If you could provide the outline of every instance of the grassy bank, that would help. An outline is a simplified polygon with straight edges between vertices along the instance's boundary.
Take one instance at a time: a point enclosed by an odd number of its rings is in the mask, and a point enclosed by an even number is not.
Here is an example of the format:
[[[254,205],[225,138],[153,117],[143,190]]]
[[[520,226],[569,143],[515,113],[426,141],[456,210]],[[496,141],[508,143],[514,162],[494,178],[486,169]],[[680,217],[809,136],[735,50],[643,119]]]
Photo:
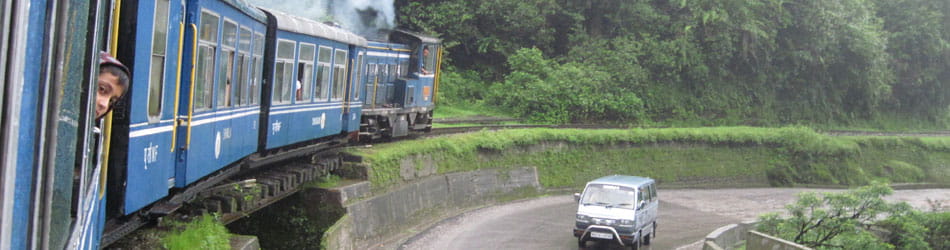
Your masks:
[[[626,174],[652,176],[662,183],[701,181],[705,178],[722,179],[750,179],[760,178],[773,185],[825,184],[860,185],[873,180],[888,180],[894,182],[927,182],[950,183],[950,138],[880,137],[832,137],[819,134],[808,128],[796,127],[781,128],[720,127],[714,128],[629,129],[625,130],[525,129],[473,133],[428,139],[407,141],[354,150],[353,153],[362,155],[372,168],[370,179],[376,189],[397,184],[404,180],[399,171],[406,160],[415,161],[412,165],[419,168],[427,164],[436,165],[438,173],[523,166],[537,166],[543,186],[552,188],[578,186],[595,177],[612,174]]]

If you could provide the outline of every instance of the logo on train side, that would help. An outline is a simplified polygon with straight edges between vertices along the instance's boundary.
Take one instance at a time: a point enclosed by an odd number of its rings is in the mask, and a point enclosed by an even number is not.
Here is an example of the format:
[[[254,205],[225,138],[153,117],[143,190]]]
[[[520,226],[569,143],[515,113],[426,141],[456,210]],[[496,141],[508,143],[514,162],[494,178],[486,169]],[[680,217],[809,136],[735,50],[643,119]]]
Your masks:
[[[149,141],[149,146],[145,147],[144,150],[143,158],[144,164],[144,169],[147,170],[149,165],[154,163],[157,162],[158,154],[158,145],[154,145],[150,142]]]
[[[276,120],[272,125],[272,134],[275,134],[281,130],[281,125],[282,123],[278,120]]]
[[[221,146],[221,135],[220,131],[216,133],[215,146],[214,150],[216,159],[219,158]]]
[[[320,125],[321,129],[325,128],[326,116],[325,112],[324,114],[323,112],[320,117],[313,117],[312,120],[312,126]]]

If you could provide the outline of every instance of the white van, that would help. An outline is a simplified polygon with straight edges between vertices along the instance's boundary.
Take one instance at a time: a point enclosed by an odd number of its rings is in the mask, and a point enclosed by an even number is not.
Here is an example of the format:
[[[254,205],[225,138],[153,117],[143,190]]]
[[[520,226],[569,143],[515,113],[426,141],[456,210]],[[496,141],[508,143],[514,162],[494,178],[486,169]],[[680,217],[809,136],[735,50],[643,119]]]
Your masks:
[[[613,175],[599,178],[587,183],[583,192],[574,194],[578,204],[573,235],[578,238],[578,245],[583,248],[587,241],[608,241],[618,243],[622,246],[627,246],[637,250],[641,244],[646,245],[650,244],[651,238],[655,238],[658,212],[658,199],[654,180],[649,178],[632,176]]]

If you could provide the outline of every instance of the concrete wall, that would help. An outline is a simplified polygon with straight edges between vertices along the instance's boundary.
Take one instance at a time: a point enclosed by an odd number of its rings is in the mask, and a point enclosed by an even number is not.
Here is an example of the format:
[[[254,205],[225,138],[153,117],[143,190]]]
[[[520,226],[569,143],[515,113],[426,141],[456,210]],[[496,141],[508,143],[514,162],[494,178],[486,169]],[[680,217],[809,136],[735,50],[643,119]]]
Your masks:
[[[732,249],[737,245],[742,243],[746,238],[747,233],[755,226],[756,222],[745,222],[738,224],[732,224],[718,228],[706,236],[703,248],[705,250]]]
[[[706,236],[703,246],[703,250],[721,250],[734,249],[744,243],[747,250],[789,250],[812,249],[786,240],[771,236],[752,230],[758,222],[744,222],[740,224],[732,224],[721,227],[715,230]]]
[[[527,188],[540,189],[535,167],[524,167],[510,169],[487,169],[468,172],[431,176],[417,179],[401,187],[392,189],[388,192],[371,197],[360,197],[368,193],[365,186],[359,187],[352,185],[341,188],[340,192],[348,195],[343,195],[343,202],[346,208],[346,216],[324,234],[326,249],[366,249],[372,247],[378,247],[379,243],[399,234],[409,228],[417,225],[440,220],[449,215],[444,212],[456,209],[462,209],[482,205],[487,201],[517,189]]]
[[[812,249],[795,243],[790,241],[771,236],[755,231],[749,231],[746,243],[746,249],[751,250],[798,250],[807,249],[809,250]]]

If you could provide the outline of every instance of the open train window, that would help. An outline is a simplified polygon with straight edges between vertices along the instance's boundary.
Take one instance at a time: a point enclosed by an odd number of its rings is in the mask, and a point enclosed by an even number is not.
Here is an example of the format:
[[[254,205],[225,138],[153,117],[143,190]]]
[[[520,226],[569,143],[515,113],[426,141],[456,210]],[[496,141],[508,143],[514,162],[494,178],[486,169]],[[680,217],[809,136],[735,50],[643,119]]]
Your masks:
[[[340,100],[344,97],[345,77],[346,73],[347,51],[339,49],[335,51],[334,66],[334,72],[333,70],[334,78],[332,100],[336,101]]]
[[[238,48],[238,54],[236,66],[237,66],[236,83],[237,85],[234,89],[234,103],[238,106],[244,106],[248,104],[247,91],[248,93],[248,76],[250,65],[250,53],[252,32],[246,27],[241,27],[239,35]]]
[[[194,106],[195,111],[211,110],[213,93],[212,88],[214,81],[215,72],[214,67],[216,59],[215,54],[216,56],[219,23],[220,17],[212,12],[206,10],[202,10],[200,22],[198,57],[198,61],[196,67],[197,74],[194,93]]]
[[[320,46],[319,50],[317,66],[317,81],[315,89],[318,100],[325,101],[329,98],[329,92],[330,72],[332,55],[332,49],[328,47]]]
[[[298,63],[298,74],[297,79],[298,83],[296,97],[298,102],[309,102],[311,101],[313,78],[314,65],[315,49],[315,45],[301,43],[300,48],[300,53]]]
[[[292,41],[283,39],[279,41],[277,51],[277,60],[275,66],[275,76],[273,102],[279,104],[291,103],[291,90],[294,85],[292,82],[295,48],[296,44]]]
[[[430,75],[435,74],[436,67],[437,53],[438,55],[439,46],[434,44],[424,44],[420,53],[422,59],[420,63],[421,63],[421,67],[420,72],[425,75]]]
[[[147,106],[148,114],[148,118],[150,122],[158,122],[161,116],[162,106],[165,67],[166,57],[167,39],[169,16],[169,0],[158,0],[156,3],[153,27],[153,33],[150,74],[150,79],[148,85],[148,102]]]
[[[262,75],[261,76],[262,70],[263,60],[262,62],[264,48],[263,35],[259,33],[254,34],[253,48],[254,52],[253,51],[252,65],[253,69],[251,72],[250,95],[250,104],[253,105],[259,104]]]
[[[231,97],[234,61],[235,57],[235,49],[237,38],[237,31],[238,27],[236,23],[228,19],[225,19],[223,27],[221,48],[222,50],[223,62],[218,64],[217,97],[217,107],[228,107],[232,106]]]

